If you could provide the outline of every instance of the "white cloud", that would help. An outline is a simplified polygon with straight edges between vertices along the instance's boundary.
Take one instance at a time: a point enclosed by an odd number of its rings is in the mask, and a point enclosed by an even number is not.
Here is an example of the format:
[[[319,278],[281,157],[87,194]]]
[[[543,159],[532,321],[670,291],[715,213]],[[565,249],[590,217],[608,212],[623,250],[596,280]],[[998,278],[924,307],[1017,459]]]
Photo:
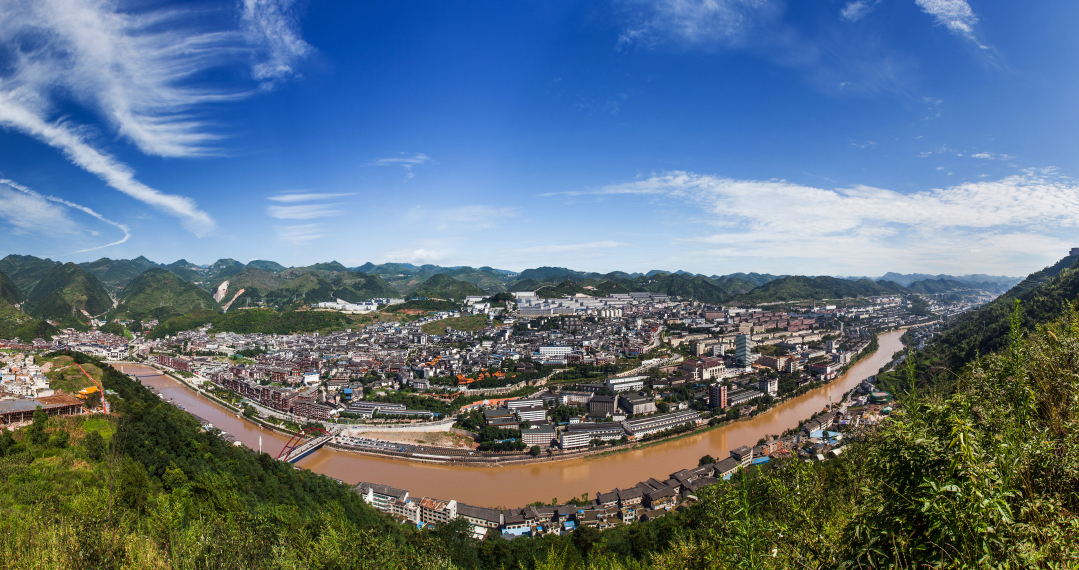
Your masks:
[[[267,208],[267,215],[274,218],[281,219],[312,219],[337,216],[344,214],[338,204],[308,204],[306,205],[284,206],[271,206]]]
[[[967,182],[946,188],[907,193],[863,186],[831,189],[818,188],[782,181],[739,180],[676,171],[599,189],[592,193],[604,195],[640,195],[688,202],[705,215],[713,230],[705,235],[689,235],[681,241],[701,245],[703,255],[730,257],[784,258],[784,252],[796,263],[818,262],[832,269],[844,264],[880,265],[881,260],[939,265],[944,264],[970,265],[970,261],[954,251],[968,251],[972,243],[998,243],[1006,236],[1027,236],[1016,243],[1060,245],[1060,236],[1072,234],[1079,225],[1079,183],[1047,172],[1028,171],[996,181]],[[998,250],[982,247],[997,257],[1018,251],[1013,248]],[[810,274],[831,272],[805,268]],[[1027,250],[1028,255],[1042,252]]]
[[[136,181],[132,169],[96,146],[96,130],[58,118],[74,104],[99,116],[120,136],[148,155],[171,157],[199,156],[217,152],[213,145],[221,138],[200,115],[207,105],[240,99],[256,91],[250,86],[219,88],[205,85],[206,73],[253,60],[259,80],[280,77],[258,66],[268,61],[275,70],[288,60],[278,43],[294,44],[296,38],[287,34],[294,27],[285,18],[289,4],[249,0],[244,6],[245,31],[208,25],[210,21],[236,21],[220,9],[153,8],[107,0],[6,0],[0,13],[0,44],[6,66],[0,74],[0,125],[26,133],[60,150],[77,165],[102,178],[110,186],[183,220],[185,227],[201,237],[214,230],[214,221],[188,198],[163,193]],[[251,30],[267,31],[260,36]]]
[[[76,224],[70,219],[65,208],[60,205],[51,202],[38,195],[21,193],[5,184],[0,186],[0,218],[9,224],[16,233],[27,234],[40,233],[52,235],[72,233]]]
[[[970,157],[986,160],[999,160],[1003,161],[1008,160],[1012,160],[1016,157],[1005,154],[998,154],[983,152],[979,153],[971,154]]]
[[[285,203],[290,203],[321,200],[325,199],[350,196],[355,193],[287,193],[275,196],[267,197],[268,200]]]
[[[966,0],[916,0],[916,4],[926,13],[932,15],[938,24],[947,27],[951,32],[977,43],[982,49],[989,49],[977,40],[974,33],[974,25],[979,21]]]
[[[322,224],[302,224],[304,225],[284,226],[274,226],[274,230],[280,240],[290,242],[296,244],[302,244],[325,237],[326,237],[325,228]]]
[[[447,257],[449,252],[442,250],[422,248],[404,249],[387,252],[383,258],[391,262],[401,262],[415,264],[436,264]]]
[[[97,176],[113,188],[169,214],[180,218],[184,227],[199,236],[207,235],[217,226],[211,217],[199,209],[192,199],[160,192],[136,180],[132,170],[112,157],[95,149],[75,130],[62,123],[49,123],[0,94],[0,125],[13,127],[33,136],[60,150],[66,157],[78,166]]]
[[[262,83],[263,88],[270,88],[278,81],[297,75],[295,68],[298,62],[310,54],[314,49],[301,38],[293,8],[294,0],[243,0],[242,21],[244,35],[252,45],[261,46],[262,60],[255,63],[253,67],[253,76]]]
[[[0,217],[4,217],[14,226],[24,231],[61,230],[74,227],[74,223],[68,218],[64,210],[53,205],[57,204],[76,209],[121,230],[124,235],[120,240],[103,245],[80,250],[72,253],[81,253],[121,244],[129,240],[131,236],[129,227],[106,218],[92,209],[57,197],[40,194],[33,190],[8,179],[0,179],[0,184],[19,192],[26,198],[16,197],[14,201],[10,195],[6,201],[0,199]],[[91,235],[97,236],[100,232],[90,231]],[[0,185],[0,190],[5,189]]]
[[[856,22],[872,12],[880,0],[856,0],[847,3],[840,12],[841,18],[850,22]]]
[[[633,12],[632,22],[620,35],[619,46],[638,45],[651,46],[667,41],[693,45],[707,45],[711,44],[734,45],[741,43],[757,18],[774,12],[774,5],[768,0],[624,0],[621,4]]]
[[[415,175],[412,171],[413,167],[422,165],[431,161],[430,157],[423,153],[417,153],[413,155],[404,155],[399,157],[381,158],[370,163],[369,166],[401,166],[407,171],[407,178],[411,178]]]

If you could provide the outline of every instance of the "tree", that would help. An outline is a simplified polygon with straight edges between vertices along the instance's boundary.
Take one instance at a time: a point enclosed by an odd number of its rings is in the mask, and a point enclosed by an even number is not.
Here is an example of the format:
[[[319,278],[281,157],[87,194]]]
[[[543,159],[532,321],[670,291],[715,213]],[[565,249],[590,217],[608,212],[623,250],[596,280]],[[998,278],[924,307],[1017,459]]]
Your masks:
[[[91,460],[96,461],[100,461],[104,458],[105,448],[105,442],[99,432],[93,431],[87,434],[83,437],[82,444]]]
[[[32,423],[27,429],[27,438],[30,443],[36,445],[44,445],[48,440],[48,435],[44,432],[48,419],[47,415],[39,404],[34,411]]]
[[[535,446],[532,446],[529,452],[531,456],[536,457],[540,455],[541,451],[540,447],[537,445],[533,445]]]
[[[716,463],[716,460],[710,455],[704,455],[699,459],[698,466],[702,466],[710,464]]]

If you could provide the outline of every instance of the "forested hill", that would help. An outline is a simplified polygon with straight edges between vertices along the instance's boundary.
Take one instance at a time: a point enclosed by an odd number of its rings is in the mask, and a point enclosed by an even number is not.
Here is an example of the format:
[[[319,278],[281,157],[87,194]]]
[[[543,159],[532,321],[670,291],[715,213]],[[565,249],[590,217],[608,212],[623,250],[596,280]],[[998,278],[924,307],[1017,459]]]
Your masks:
[[[765,283],[737,300],[741,302],[752,303],[803,300],[837,299],[868,296],[883,296],[910,293],[908,289],[896,283],[888,281],[875,282],[867,279],[855,281],[824,276],[816,277],[788,276]]]
[[[0,271],[0,304],[14,304],[21,303],[25,298],[19,288],[4,274]]]
[[[462,301],[468,296],[486,296],[484,290],[470,283],[458,280],[445,274],[435,274],[414,291],[413,295],[420,297],[436,298],[450,300]]]
[[[920,375],[929,383],[935,383],[935,379],[952,375],[980,354],[986,354],[1003,349],[1008,341],[1008,333],[1015,300],[1020,300],[1020,322],[1024,330],[1030,331],[1058,317],[1070,305],[1079,301],[1079,256],[1068,256],[1051,266],[1032,274],[1003,295],[976,310],[957,317],[940,337],[934,340],[918,358]]]
[[[90,319],[85,315],[96,316],[103,315],[112,308],[112,300],[98,279],[84,269],[73,263],[68,263],[61,265],[56,265],[44,275],[27,296],[27,313],[39,318],[53,319],[67,323],[86,323]]]
[[[212,310],[217,308],[217,304],[207,292],[193,284],[184,280],[174,273],[165,269],[154,267],[137,276],[122,290],[114,316],[140,320],[152,318],[165,319],[172,315],[185,313],[198,310]]]

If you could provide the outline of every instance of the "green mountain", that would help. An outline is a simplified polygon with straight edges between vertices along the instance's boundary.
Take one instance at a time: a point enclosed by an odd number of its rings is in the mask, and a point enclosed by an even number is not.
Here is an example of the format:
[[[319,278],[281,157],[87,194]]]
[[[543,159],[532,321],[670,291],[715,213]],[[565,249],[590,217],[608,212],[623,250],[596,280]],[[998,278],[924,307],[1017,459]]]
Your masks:
[[[445,274],[437,274],[424,281],[412,294],[412,296],[461,301],[467,296],[484,296],[485,292],[475,285],[462,281],[457,280]]]
[[[210,282],[227,278],[240,272],[245,268],[245,265],[233,259],[220,259],[205,269],[205,281]]]
[[[713,276],[712,279],[718,283],[723,284],[727,282],[734,281],[749,283],[756,287],[780,278],[781,277],[769,274],[761,274],[752,272],[750,273],[734,273],[722,276]]]
[[[770,281],[754,289],[747,294],[737,298],[737,301],[747,303],[759,303],[789,301],[835,299],[902,294],[909,293],[907,289],[893,282],[887,281],[876,282],[866,279],[855,281],[827,276],[812,277],[798,276],[788,276],[776,280]]]
[[[333,296],[349,302],[357,302],[375,298],[390,298],[399,297],[399,292],[382,278],[377,275],[371,275],[360,272],[347,271],[336,276],[331,282],[334,289]]]
[[[151,268],[138,276],[124,288],[119,297],[119,303],[113,315],[142,319],[148,316],[161,319],[167,315],[177,315],[205,309],[216,309],[217,304],[208,293],[194,284],[186,281],[176,274],[163,268]]]
[[[922,274],[904,274],[889,272],[884,275],[873,280],[890,280],[907,287],[915,281],[934,280],[945,280],[971,284],[992,284],[1003,291],[1020,283],[1022,278],[1003,276],[992,276],[984,274],[975,274],[960,276],[956,276],[941,274],[936,275]]]
[[[282,277],[295,276],[271,291],[260,291],[265,302],[277,305],[310,304],[333,300],[334,287],[332,283],[317,272],[294,273],[299,268],[292,268],[281,274]]]
[[[165,265],[164,268],[176,274],[186,281],[193,282],[203,281],[206,277],[203,268],[191,263],[184,259],[181,259],[171,264]]]
[[[1008,333],[1015,300],[1020,300],[1020,323],[1023,329],[1030,331],[1062,314],[1070,305],[1079,301],[1079,256],[1068,256],[1051,266],[1032,274],[997,299],[975,310],[958,316],[950,322],[947,329],[918,356],[919,368],[927,382],[932,383],[942,375],[951,375],[978,356],[1004,349],[1008,342]]]
[[[103,285],[95,276],[76,264],[70,262],[62,265],[57,265],[43,276],[27,297],[27,313],[37,317],[58,320],[73,319],[84,324],[88,319],[87,314],[94,316],[102,315],[112,308],[113,303]]]
[[[271,271],[278,274],[288,268],[274,261],[262,260],[253,260],[246,265],[247,268],[260,269]]]
[[[225,302],[240,289],[257,290],[264,293],[274,290],[289,282],[277,273],[268,270],[248,267],[234,274],[225,276],[218,276],[210,282],[210,289],[215,292],[224,281],[230,281],[225,297]]]
[[[514,282],[508,286],[506,290],[509,292],[524,292],[535,291],[539,288],[548,284],[532,279],[522,279]]]
[[[583,279],[594,275],[587,272],[574,271],[567,268],[544,266],[537,268],[527,269],[521,272],[518,276],[517,280],[530,280],[543,281],[552,277],[557,277],[561,281],[567,279]]]
[[[148,269],[161,266],[160,265],[142,256],[131,260],[114,260],[104,257],[92,262],[86,262],[78,264],[97,277],[107,289],[114,294],[118,292],[136,277]]]
[[[60,263],[49,259],[43,259],[32,256],[11,254],[0,260],[0,273],[7,275],[24,294],[28,294],[47,273],[55,268]]]
[[[26,299],[23,294],[17,286],[4,274],[0,272],[0,304],[7,304],[14,305],[22,302]]]
[[[929,294],[939,294],[955,292],[961,292],[974,293],[981,292],[993,294],[999,294],[1005,292],[1001,290],[999,283],[991,282],[964,282],[948,279],[926,279],[912,282],[906,286],[909,290],[920,293]]]
[[[668,274],[660,273],[649,276],[638,277],[633,281],[634,291],[644,291],[697,300],[704,303],[718,304],[727,301],[732,295],[709,278],[701,276],[692,276],[681,274]]]
[[[40,337],[45,337],[49,327],[46,323],[24,313],[13,305],[23,302],[25,298],[12,281],[4,274],[0,272],[0,339],[12,339],[17,337],[25,341]]]

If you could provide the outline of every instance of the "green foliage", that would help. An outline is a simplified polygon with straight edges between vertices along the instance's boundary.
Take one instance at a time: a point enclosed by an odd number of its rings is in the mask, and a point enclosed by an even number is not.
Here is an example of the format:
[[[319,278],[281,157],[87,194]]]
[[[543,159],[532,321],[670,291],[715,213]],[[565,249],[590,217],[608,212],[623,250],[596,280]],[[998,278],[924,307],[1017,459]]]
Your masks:
[[[131,318],[147,319],[155,309],[167,307],[175,314],[187,314],[195,311],[216,310],[217,304],[209,294],[194,284],[185,281],[173,272],[160,268],[151,268],[136,277],[124,288],[119,297],[119,304],[112,314],[117,316],[121,315]]]
[[[315,311],[292,311],[278,312],[267,309],[248,309],[250,310],[231,311],[216,318],[213,322],[214,330],[241,333],[263,332],[269,334],[282,334],[338,330],[351,327],[351,321],[344,315],[337,312]]]
[[[1070,255],[1054,265],[1028,276],[1024,281],[993,301],[975,310],[956,317],[942,334],[922,352],[915,355],[917,381],[924,385],[949,387],[964,365],[973,361],[979,356],[1003,350],[1007,347],[1014,300],[1020,300],[1024,308],[1020,316],[1022,329],[1031,330],[1038,325],[1052,321],[1079,296],[1079,270],[1074,267],[1078,258]],[[885,380],[894,381],[894,376]]]
[[[79,265],[97,277],[108,290],[115,293],[121,290],[140,274],[149,269],[160,265],[140,256],[132,260],[114,260],[104,257],[92,262],[84,262]]]
[[[83,310],[93,316],[101,315],[112,308],[112,300],[98,279],[84,269],[73,263],[53,266],[34,287],[27,296],[27,312],[33,316],[60,320],[71,319],[82,323],[88,320],[83,314]]]
[[[270,271],[275,273],[279,273],[287,269],[282,265],[274,261],[262,260],[253,260],[247,264],[247,268],[260,269]]]
[[[486,295],[483,289],[465,281],[461,281],[443,273],[433,275],[412,292],[412,296],[461,301],[468,296],[482,296]]]
[[[91,431],[85,435],[81,444],[86,449],[88,457],[94,461],[103,461],[105,454],[105,443],[104,439],[98,431]]]
[[[48,258],[44,259],[30,256],[12,254],[0,259],[0,272],[7,276],[18,288],[24,297],[28,295],[45,275],[55,268],[59,263]]]
[[[907,289],[893,282],[887,281],[876,282],[866,279],[855,281],[825,276],[814,277],[796,276],[786,276],[761,285],[746,295],[738,298],[739,302],[752,303],[803,300],[838,299],[857,297],[901,294],[908,293]]]
[[[152,339],[159,339],[168,336],[173,336],[182,331],[192,330],[197,329],[207,324],[213,323],[220,313],[215,310],[201,310],[181,315],[172,317],[162,321],[152,329],[146,333],[146,337]]]
[[[394,313],[409,310],[419,310],[425,312],[452,311],[460,309],[460,305],[456,303],[448,301],[423,300],[417,301],[411,300],[404,303],[392,305],[384,309],[385,312]]]
[[[25,298],[20,289],[9,279],[7,275],[0,273],[0,304],[14,304],[21,303]]]

